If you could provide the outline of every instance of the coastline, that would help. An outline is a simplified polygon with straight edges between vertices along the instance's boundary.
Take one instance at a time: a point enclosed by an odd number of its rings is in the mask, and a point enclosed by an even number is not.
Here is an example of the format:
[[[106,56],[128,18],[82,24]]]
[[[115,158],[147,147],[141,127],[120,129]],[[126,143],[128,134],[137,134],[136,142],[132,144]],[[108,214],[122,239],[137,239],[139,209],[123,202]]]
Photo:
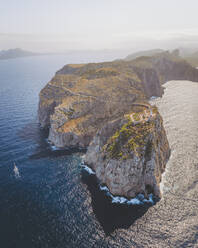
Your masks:
[[[117,204],[135,205],[154,205],[156,202],[154,198],[153,194],[149,194],[149,195],[148,199],[145,198],[143,194],[138,194],[136,197],[128,199],[128,198],[122,196],[112,195],[110,191],[106,185],[102,185],[98,183],[99,190],[104,191],[106,196],[107,196],[111,198],[111,202]],[[88,166],[83,163],[85,162],[82,162],[80,166],[81,166],[82,170],[86,171],[89,175],[89,176],[93,175],[96,176],[96,173]]]

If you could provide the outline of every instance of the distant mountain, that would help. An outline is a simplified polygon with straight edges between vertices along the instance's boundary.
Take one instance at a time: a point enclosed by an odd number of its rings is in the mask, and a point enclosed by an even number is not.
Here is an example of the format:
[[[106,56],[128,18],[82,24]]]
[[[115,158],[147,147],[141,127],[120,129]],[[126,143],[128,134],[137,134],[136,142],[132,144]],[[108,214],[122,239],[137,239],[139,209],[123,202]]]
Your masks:
[[[152,49],[154,50],[150,50],[140,51],[129,55],[124,59],[128,61],[135,59],[139,57],[146,56],[153,56],[159,53],[161,53],[165,51],[162,49]]]
[[[184,59],[190,64],[194,67],[198,67],[198,51],[191,52],[194,50],[190,49],[181,48],[173,50],[172,55],[173,56],[177,57],[179,56]],[[123,60],[128,61],[129,61],[137,59],[142,57],[146,57],[159,56],[162,54],[162,55],[167,52],[167,51],[160,49],[154,49],[152,50],[140,51],[129,55]]]
[[[35,53],[28,51],[23,50],[19,48],[14,49],[4,50],[0,51],[0,60],[10,59],[22,57],[37,56],[42,54],[36,53]]]

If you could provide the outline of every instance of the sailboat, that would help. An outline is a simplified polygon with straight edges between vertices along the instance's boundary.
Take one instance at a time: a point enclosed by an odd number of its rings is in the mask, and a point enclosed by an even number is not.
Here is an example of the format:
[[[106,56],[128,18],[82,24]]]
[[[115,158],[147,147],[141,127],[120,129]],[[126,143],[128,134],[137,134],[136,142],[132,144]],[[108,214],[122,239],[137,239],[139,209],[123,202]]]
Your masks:
[[[16,178],[19,178],[20,176],[20,174],[18,168],[14,162],[14,173]]]

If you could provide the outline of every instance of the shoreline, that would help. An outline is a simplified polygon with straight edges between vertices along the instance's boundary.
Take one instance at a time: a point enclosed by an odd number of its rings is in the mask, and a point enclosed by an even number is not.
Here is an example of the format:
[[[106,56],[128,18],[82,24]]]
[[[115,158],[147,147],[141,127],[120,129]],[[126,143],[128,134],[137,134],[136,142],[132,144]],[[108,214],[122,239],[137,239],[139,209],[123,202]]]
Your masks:
[[[106,185],[102,185],[98,183],[98,186],[99,190],[104,191],[106,196],[110,197],[112,203],[120,204],[133,205],[146,205],[148,204],[152,206],[153,205],[157,202],[154,198],[153,194],[149,194],[149,195],[148,199],[145,198],[143,194],[138,194],[136,197],[128,199],[128,198],[122,196],[112,195],[110,191]],[[83,161],[80,165],[80,166],[84,172],[85,170],[89,175],[89,176],[93,175],[96,176],[96,173],[88,166],[84,164],[84,162]]]

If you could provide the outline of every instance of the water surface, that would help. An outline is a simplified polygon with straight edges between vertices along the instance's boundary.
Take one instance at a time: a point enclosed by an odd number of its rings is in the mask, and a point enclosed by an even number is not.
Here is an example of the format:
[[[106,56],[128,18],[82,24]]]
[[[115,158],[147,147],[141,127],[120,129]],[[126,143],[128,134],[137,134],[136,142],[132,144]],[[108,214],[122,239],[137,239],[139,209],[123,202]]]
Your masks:
[[[166,89],[163,98],[155,100],[164,119],[164,123],[172,151],[171,157],[162,184],[164,194],[162,200],[147,211],[141,211],[138,207],[135,212],[129,208],[116,206],[112,210],[112,205],[103,196],[102,192],[97,191],[97,186],[94,179],[82,175],[80,166],[81,158],[79,153],[70,154],[69,152],[58,151],[52,152],[46,141],[46,134],[40,130],[37,119],[38,93],[50,79],[58,69],[67,63],[78,63],[94,60],[94,58],[87,58],[56,56],[42,56],[38,57],[0,61],[0,210],[0,247],[4,248],[59,247],[174,247],[197,247],[198,234],[198,218],[197,213],[198,203],[198,124],[198,84],[190,82],[170,82],[165,85]],[[15,162],[17,170],[14,166]]]

